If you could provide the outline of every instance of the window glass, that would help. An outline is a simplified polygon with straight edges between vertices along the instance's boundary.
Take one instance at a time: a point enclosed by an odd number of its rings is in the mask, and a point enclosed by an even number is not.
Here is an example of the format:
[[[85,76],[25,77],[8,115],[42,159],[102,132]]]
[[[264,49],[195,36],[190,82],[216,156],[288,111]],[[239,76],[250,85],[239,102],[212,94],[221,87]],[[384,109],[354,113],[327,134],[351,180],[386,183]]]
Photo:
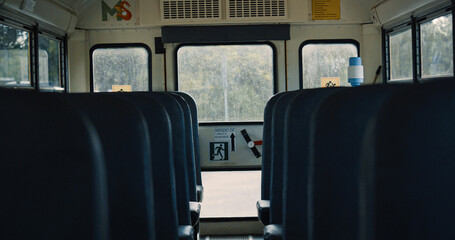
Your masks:
[[[413,79],[412,43],[412,36],[411,29],[410,29],[396,33],[390,34],[389,42],[390,46],[389,52],[390,58],[390,81],[396,80]]]
[[[421,40],[422,62],[422,77],[452,76],[453,76],[453,47],[452,14],[442,16],[421,24]]]
[[[30,57],[29,52],[29,32],[4,25],[0,23],[0,86],[7,87],[31,87],[31,84],[29,70]]]
[[[198,106],[198,114],[200,122],[232,121],[263,121],[263,112],[266,103],[273,94],[274,84],[273,55],[274,57],[273,48],[266,44],[249,45],[228,45],[194,46],[185,46],[180,48],[177,53],[178,69],[178,85],[179,91],[187,92],[194,98]]]
[[[93,71],[93,86],[94,92],[112,92],[116,86],[129,86],[124,89],[131,88],[131,91],[149,91],[149,52],[143,47],[120,47],[118,48],[98,48],[94,50],[92,55]]]
[[[63,90],[62,85],[60,67],[61,67],[60,56],[60,41],[42,36],[41,34],[38,39],[39,43],[39,85],[40,89],[54,89]]]
[[[351,86],[348,82],[348,76],[349,57],[358,57],[358,48],[353,44],[348,43],[332,44],[324,44],[307,44],[302,49],[302,84],[304,89],[309,88],[317,88],[321,87],[321,83],[327,78],[334,78],[339,79],[339,86]]]

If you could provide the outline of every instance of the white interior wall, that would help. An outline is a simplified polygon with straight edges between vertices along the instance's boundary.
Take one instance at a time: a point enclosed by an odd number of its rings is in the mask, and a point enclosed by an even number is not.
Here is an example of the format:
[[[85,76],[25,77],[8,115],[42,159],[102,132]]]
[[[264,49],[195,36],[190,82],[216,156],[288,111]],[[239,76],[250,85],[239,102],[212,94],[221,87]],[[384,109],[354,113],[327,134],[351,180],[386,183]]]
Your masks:
[[[138,29],[118,30],[114,29],[108,30],[100,30],[78,31],[70,37],[69,43],[70,75],[70,92],[90,92],[90,58],[89,54],[90,48],[97,44],[120,43],[144,43],[152,50],[152,89],[155,91],[164,91],[164,55],[160,54],[155,54],[155,46],[154,39],[162,34],[160,28],[148,28],[146,29]]]
[[[288,90],[295,90],[299,88],[299,48],[302,43],[307,40],[318,39],[343,39],[347,38],[356,40],[360,43],[361,49],[361,54],[365,70],[365,83],[371,83],[377,68],[382,63],[381,52],[381,39],[380,28],[375,25],[346,24],[348,25],[291,25],[291,40],[287,41],[287,69],[285,67],[285,52],[284,41],[272,41],[276,48],[277,60],[278,92],[285,91],[286,87],[285,77],[287,70],[288,77]],[[165,77],[164,55],[155,53],[154,38],[160,36],[160,29],[156,28],[149,29],[119,30],[89,30],[86,35],[84,31],[78,31],[72,35],[69,42],[70,76],[70,92],[88,92],[90,88],[90,82],[89,49],[96,44],[107,43],[144,43],[150,47],[152,51],[152,87],[154,91],[164,91]],[[175,49],[178,44],[166,44],[166,68],[167,90],[171,91],[175,89]]]
[[[364,84],[372,84],[374,79],[377,68],[382,64],[382,51],[381,26],[374,24],[366,24],[361,26],[362,35],[361,48],[361,55],[364,67]],[[382,70],[377,79],[376,84],[382,83]]]
[[[178,23],[166,22],[161,22],[160,13],[160,0],[129,0],[134,6],[135,12],[139,14],[139,20],[134,22],[118,22],[116,23],[102,22],[100,17],[101,11],[101,5],[99,1],[93,1],[77,11],[80,12],[78,26],[84,28],[98,28],[109,27],[113,28],[126,27],[153,27],[166,25],[223,24],[275,23],[304,23],[313,22],[311,15],[311,0],[288,0],[288,18],[284,19],[244,20],[226,19],[224,11],[227,0],[221,0],[221,5],[223,20],[195,21],[179,21]],[[341,0],[340,9],[341,20],[322,21],[322,22],[341,23],[361,23],[371,21],[370,14],[370,8],[376,0]],[[118,0],[105,0],[106,3],[113,5]]]
[[[299,81],[300,77],[299,68],[299,56],[300,54],[299,49],[301,44],[305,41],[310,40],[333,39],[353,39],[357,41],[362,45],[362,33],[360,24],[345,24],[343,25],[297,25],[291,27],[291,39],[288,43],[288,90],[295,90],[299,89]],[[368,71],[369,66],[364,66],[366,71]],[[380,48],[380,44],[376,47]]]
[[[80,9],[78,27],[87,30],[86,40],[82,40],[76,33],[70,37],[70,68],[76,68],[71,70],[70,78],[71,86],[70,91],[89,91],[90,78],[89,57],[89,49],[96,44],[105,43],[118,43],[139,42],[147,44],[152,49],[152,87],[154,91],[175,90],[175,49],[178,44],[166,44],[166,60],[163,55],[155,55],[154,38],[161,36],[160,27],[170,23],[162,23],[160,17],[159,0],[136,0],[136,10],[140,15],[138,21],[131,23],[112,21],[114,22],[101,22],[101,11],[99,2],[93,2]],[[287,70],[288,78],[288,90],[294,90],[299,88],[299,46],[303,41],[313,39],[342,39],[347,38],[357,40],[361,46],[361,55],[364,62],[366,82],[371,81],[377,66],[381,63],[380,36],[379,27],[371,25],[361,25],[371,21],[369,10],[375,0],[341,0],[341,19],[328,21],[311,21],[311,0],[288,0],[288,20],[271,21],[277,23],[291,23],[291,40],[287,41],[287,50],[285,54],[285,41],[273,41],[277,54],[277,61],[278,91],[286,91],[285,75]],[[194,25],[202,25],[211,23],[224,24],[248,24],[248,21],[238,20],[223,20],[204,23],[187,23]],[[285,58],[287,52],[287,67],[285,65]],[[119,29],[126,27],[131,29],[125,30]]]
[[[78,30],[73,33],[69,39],[68,43],[69,75],[69,92],[90,92],[89,77],[89,60],[88,53],[89,55],[88,38],[88,33],[83,30]]]

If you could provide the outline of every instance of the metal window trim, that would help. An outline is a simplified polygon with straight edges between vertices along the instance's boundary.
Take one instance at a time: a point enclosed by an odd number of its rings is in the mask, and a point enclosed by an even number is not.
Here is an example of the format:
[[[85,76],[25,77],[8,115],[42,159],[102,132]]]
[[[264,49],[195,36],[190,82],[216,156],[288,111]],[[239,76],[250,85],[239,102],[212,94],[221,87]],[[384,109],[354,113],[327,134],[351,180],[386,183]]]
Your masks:
[[[414,25],[411,20],[411,22],[406,22],[395,27],[390,29],[384,29],[384,33],[383,39],[385,46],[386,49],[384,49],[385,53],[386,54],[382,57],[385,58],[386,66],[385,83],[407,82],[410,81],[415,82],[415,73],[414,68],[415,58],[414,49],[415,41],[414,36],[415,34]],[[392,80],[391,76],[391,72],[390,45],[391,36],[394,36],[408,31],[410,30],[411,32],[411,38],[412,44],[411,48],[412,60],[412,77],[408,79],[398,80]]]
[[[313,39],[311,40],[307,40],[302,43],[299,48],[299,89],[303,89],[303,48],[306,46],[311,44],[316,45],[340,44],[350,44],[354,45],[357,49],[357,56],[360,56],[360,44],[357,40],[351,39]]]
[[[90,92],[94,93],[93,64],[93,54],[95,50],[99,49],[120,48],[143,48],[147,51],[148,55],[147,60],[148,58],[148,81],[149,87],[148,91],[152,93],[152,52],[150,48],[147,44],[143,43],[104,43],[102,44],[96,44],[91,47],[89,51],[90,61],[89,60],[90,66]]]
[[[278,78],[277,73],[278,75],[277,67],[278,69],[277,58],[277,53],[276,46],[272,42],[268,41],[258,41],[256,42],[229,42],[207,43],[184,43],[180,44],[175,48],[174,55],[174,71],[175,77],[174,81],[175,87],[175,91],[179,91],[178,86],[178,52],[181,48],[191,46],[218,46],[239,45],[267,45],[272,48],[273,60],[273,94],[276,94],[278,91]],[[204,122],[199,124],[202,126],[209,126],[232,125],[249,125],[247,124],[255,125],[259,125],[264,123],[261,121],[237,121],[229,122],[222,121],[218,122]]]
[[[29,36],[28,38],[29,44],[29,73],[30,87],[24,87],[25,89],[32,88],[36,91],[40,91],[39,80],[39,36],[42,35],[48,38],[56,39],[59,43],[59,48],[63,48],[63,52],[59,55],[60,66],[59,68],[62,73],[60,77],[61,85],[65,90],[63,91],[68,91],[67,88],[68,83],[64,83],[68,81],[68,52],[67,35],[63,36],[58,33],[54,32],[42,27],[41,25],[35,22],[32,22],[25,18],[18,17],[17,19],[12,19],[11,17],[0,15],[0,24],[23,31],[28,32]],[[64,56],[60,55],[64,54]]]
[[[406,31],[411,29],[412,39],[412,65],[413,71],[412,82],[417,83],[426,82],[430,80],[440,79],[455,78],[450,76],[432,77],[423,77],[422,74],[421,53],[421,31],[420,26],[423,24],[445,15],[452,14],[452,28],[455,24],[455,20],[453,16],[455,9],[455,1],[452,0],[452,5],[441,7],[428,11],[423,14],[412,16],[408,19],[400,23],[386,29],[383,28],[383,34],[382,38],[383,44],[383,63],[387,63],[388,67],[384,68],[383,83],[392,83],[398,81],[391,81],[390,53],[389,55],[390,47],[390,36],[396,34]],[[455,63],[455,47],[453,50],[453,60]],[[454,43],[455,41],[455,37],[452,36]],[[455,74],[455,64],[453,68]]]
[[[67,60],[68,56],[67,51],[68,46],[67,43],[67,35],[63,36],[58,35],[56,34],[52,34],[38,30],[38,44],[39,42],[39,37],[41,36],[50,39],[50,40],[57,41],[59,50],[59,79],[60,87],[64,88],[63,92],[67,92],[67,81],[68,69]],[[38,54],[38,61],[37,59],[38,66],[38,70],[39,68],[39,56]],[[37,46],[39,53],[39,43]],[[36,80],[39,81],[39,78]]]

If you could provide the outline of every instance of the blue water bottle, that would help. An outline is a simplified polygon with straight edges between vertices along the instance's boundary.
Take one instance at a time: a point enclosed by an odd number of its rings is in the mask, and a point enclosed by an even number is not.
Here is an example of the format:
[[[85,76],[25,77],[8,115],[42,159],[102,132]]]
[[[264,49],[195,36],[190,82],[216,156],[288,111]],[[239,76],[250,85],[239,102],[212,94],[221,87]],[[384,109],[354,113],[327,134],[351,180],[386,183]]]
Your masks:
[[[358,86],[360,86],[364,81],[364,73],[361,58],[359,57],[352,57],[349,59],[348,76],[348,81],[353,87]]]

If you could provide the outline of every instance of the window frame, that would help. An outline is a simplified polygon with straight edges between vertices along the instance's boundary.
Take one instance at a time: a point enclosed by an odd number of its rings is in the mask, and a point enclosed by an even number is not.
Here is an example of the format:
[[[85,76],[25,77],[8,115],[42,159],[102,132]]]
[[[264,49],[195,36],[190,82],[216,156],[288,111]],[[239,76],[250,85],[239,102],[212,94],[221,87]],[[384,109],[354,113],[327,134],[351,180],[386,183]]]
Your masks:
[[[59,80],[62,88],[64,88],[63,92],[68,92],[68,70],[67,72],[68,66],[68,56],[67,52],[68,48],[68,40],[67,42],[68,37],[67,35],[63,36],[59,36],[52,33],[37,30],[39,31],[35,37],[38,41],[40,35],[41,36],[52,40],[57,40],[59,47],[59,69],[60,73]],[[39,44],[37,41],[36,45],[37,51],[38,49],[37,61],[38,67],[39,65]],[[37,77],[36,75],[36,81],[39,89],[39,73]]]
[[[412,61],[412,74],[411,78],[407,79],[395,80],[391,81],[391,68],[390,61],[391,63],[390,54],[390,39],[391,35],[396,34],[403,33],[409,30],[411,31],[411,35],[413,36],[415,32],[411,23],[410,22],[406,22],[406,23],[401,24],[391,29],[385,30],[384,29],[383,34],[385,38],[384,43],[384,47],[383,56],[385,56],[385,61],[383,65],[384,65],[385,74],[383,75],[387,79],[387,83],[410,83],[414,81],[414,74],[415,70],[414,67],[415,65],[416,67],[414,55],[417,53],[414,51],[414,43],[413,41],[413,46],[411,47]]]
[[[152,92],[152,52],[150,48],[147,44],[143,43],[105,43],[101,44],[96,44],[91,47],[89,53],[90,59],[89,64],[90,62],[90,92],[93,93],[94,91],[94,82],[93,75],[94,71],[93,66],[93,54],[95,50],[100,49],[121,48],[143,48],[147,51],[148,55],[147,60],[148,58],[148,69],[147,67],[148,75],[148,92]]]
[[[307,45],[314,44],[312,45],[337,44],[350,44],[354,45],[357,49],[357,57],[361,56],[360,55],[360,44],[357,40],[353,39],[314,39],[310,40],[307,40],[301,43],[299,47],[299,89],[302,90],[303,88],[303,69],[302,64],[303,66],[303,48]]]
[[[383,84],[415,83],[420,83],[443,79],[455,79],[455,64],[454,64],[453,68],[454,76],[448,76],[422,77],[423,74],[422,61],[421,25],[443,16],[450,14],[452,14],[452,35],[453,43],[455,43],[454,29],[455,21],[453,14],[454,14],[455,5],[453,5],[431,9],[419,15],[412,16],[390,27],[382,28],[382,34],[383,70]],[[390,76],[391,72],[390,65],[390,56],[389,52],[390,48],[390,34],[401,31],[408,28],[411,28],[412,38],[412,54],[413,74],[412,79],[394,81],[390,81]],[[455,62],[455,47],[453,47],[453,61]]]
[[[39,83],[39,36],[41,35],[50,38],[56,39],[59,43],[60,52],[59,59],[59,71],[61,71],[60,78],[61,87],[64,89],[62,93],[68,93],[68,35],[55,32],[41,26],[37,23],[18,16],[6,16],[0,15],[0,24],[23,31],[28,32],[29,36],[29,72],[30,86],[26,87],[15,87],[15,89],[21,89],[37,91],[47,91],[40,89]]]
[[[273,68],[272,66],[273,76],[273,95],[278,92],[278,74],[277,55],[276,46],[270,41],[249,41],[247,42],[224,42],[202,43],[182,43],[177,46],[174,51],[174,71],[175,77],[174,81],[175,91],[179,91],[178,84],[178,52],[182,47],[195,46],[218,46],[241,45],[268,45],[272,50],[272,60]],[[199,123],[199,126],[219,126],[224,125],[222,126],[247,125],[259,125],[263,124],[263,121],[232,121],[228,122],[224,121],[218,121],[214,122],[207,122]]]

